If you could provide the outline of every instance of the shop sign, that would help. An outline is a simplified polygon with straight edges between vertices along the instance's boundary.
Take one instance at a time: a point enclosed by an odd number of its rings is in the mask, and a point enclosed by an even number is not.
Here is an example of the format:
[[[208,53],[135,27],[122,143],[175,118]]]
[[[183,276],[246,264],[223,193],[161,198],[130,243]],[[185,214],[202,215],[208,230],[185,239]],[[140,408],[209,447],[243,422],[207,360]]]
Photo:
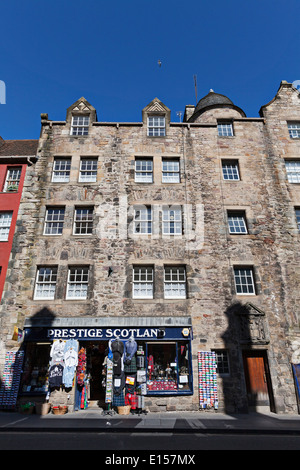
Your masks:
[[[132,336],[137,340],[148,340],[171,339],[180,339],[189,337],[190,334],[187,335],[187,330],[184,335],[182,328],[35,328],[25,328],[25,340],[30,341],[34,340],[46,339],[50,340],[59,339],[98,340],[109,340],[118,338],[126,340]]]

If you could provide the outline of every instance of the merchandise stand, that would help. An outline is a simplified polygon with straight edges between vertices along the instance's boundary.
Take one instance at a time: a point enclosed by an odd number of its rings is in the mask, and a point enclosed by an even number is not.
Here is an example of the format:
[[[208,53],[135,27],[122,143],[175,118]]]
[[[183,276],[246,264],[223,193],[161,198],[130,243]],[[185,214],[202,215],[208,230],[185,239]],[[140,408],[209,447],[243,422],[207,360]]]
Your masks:
[[[218,409],[217,379],[216,373],[216,369],[217,365],[215,352],[202,351],[198,353],[198,367],[199,389],[199,401],[200,409],[207,409],[211,408]]]

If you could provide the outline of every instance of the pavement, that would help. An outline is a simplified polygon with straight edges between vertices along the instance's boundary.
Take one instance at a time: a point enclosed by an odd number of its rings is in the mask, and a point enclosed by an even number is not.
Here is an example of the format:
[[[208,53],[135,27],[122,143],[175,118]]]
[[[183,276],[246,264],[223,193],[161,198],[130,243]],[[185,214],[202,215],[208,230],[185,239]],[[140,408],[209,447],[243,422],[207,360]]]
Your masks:
[[[173,412],[150,412],[138,415],[134,414],[122,415],[115,413],[111,415],[106,413],[101,409],[92,407],[75,412],[69,412],[64,415],[55,415],[51,412],[43,416],[35,414],[26,415],[16,411],[0,411],[0,433],[11,432],[101,432],[124,432],[135,433],[139,432],[152,433],[186,433],[231,434],[240,433],[249,434],[253,433],[266,434],[281,434],[300,435],[300,415],[277,414],[269,412],[265,413],[253,412],[246,414],[227,414],[217,411]]]

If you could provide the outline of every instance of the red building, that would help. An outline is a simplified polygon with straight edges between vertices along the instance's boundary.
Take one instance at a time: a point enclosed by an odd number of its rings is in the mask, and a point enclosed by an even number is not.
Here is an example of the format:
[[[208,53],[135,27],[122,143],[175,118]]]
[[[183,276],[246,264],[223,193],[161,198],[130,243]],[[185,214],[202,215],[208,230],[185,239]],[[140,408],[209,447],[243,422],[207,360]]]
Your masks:
[[[1,299],[14,235],[19,206],[22,194],[26,171],[27,166],[35,163],[38,144],[38,140],[3,140],[0,135],[0,299]]]

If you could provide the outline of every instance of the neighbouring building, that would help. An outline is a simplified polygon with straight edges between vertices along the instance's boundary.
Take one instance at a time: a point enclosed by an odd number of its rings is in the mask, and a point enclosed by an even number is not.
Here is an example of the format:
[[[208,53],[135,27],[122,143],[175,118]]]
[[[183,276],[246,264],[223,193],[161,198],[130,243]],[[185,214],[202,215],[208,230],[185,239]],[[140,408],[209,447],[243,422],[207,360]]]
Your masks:
[[[38,143],[38,140],[3,140],[0,136],[0,300],[2,295],[9,259],[11,251],[21,196],[27,167],[33,165],[35,161]]]
[[[53,405],[63,404],[74,410],[97,404],[102,407],[131,403],[132,407],[152,411],[217,409],[233,413],[263,407],[280,414],[298,412],[298,396],[291,365],[300,363],[299,309],[300,257],[300,94],[293,84],[282,81],[274,99],[260,108],[259,117],[249,117],[226,96],[211,91],[194,106],[186,106],[183,122],[171,122],[171,111],[157,97],[143,109],[141,122],[107,122],[97,119],[96,109],[83,97],[68,108],[65,121],[51,121],[46,113],[41,115],[41,132],[35,165],[28,167],[17,222],[1,308],[1,368],[9,368],[10,354],[20,354],[18,400],[42,400],[47,396]],[[15,327],[24,333],[21,341],[11,337]]]

